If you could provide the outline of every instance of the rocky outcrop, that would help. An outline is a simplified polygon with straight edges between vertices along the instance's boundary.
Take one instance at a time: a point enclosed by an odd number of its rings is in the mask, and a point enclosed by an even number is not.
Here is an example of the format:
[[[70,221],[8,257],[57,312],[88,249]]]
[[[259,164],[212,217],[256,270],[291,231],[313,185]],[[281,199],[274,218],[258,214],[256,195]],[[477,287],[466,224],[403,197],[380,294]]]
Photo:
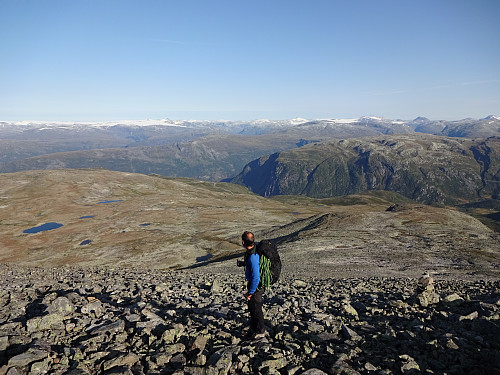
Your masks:
[[[231,373],[274,374],[398,374],[438,373],[457,374],[491,374],[500,372],[499,348],[500,281],[481,281],[473,282],[429,280],[401,279],[384,278],[354,279],[294,278],[287,274],[266,294],[265,311],[268,328],[268,336],[258,341],[245,341],[243,337],[248,323],[246,305],[243,299],[244,285],[243,275],[214,274],[197,271],[170,272],[101,268],[61,268],[57,269],[23,268],[4,265],[0,267],[3,282],[0,294],[0,374],[227,374]],[[423,306],[417,297],[421,286],[427,291],[430,284],[441,301]]]

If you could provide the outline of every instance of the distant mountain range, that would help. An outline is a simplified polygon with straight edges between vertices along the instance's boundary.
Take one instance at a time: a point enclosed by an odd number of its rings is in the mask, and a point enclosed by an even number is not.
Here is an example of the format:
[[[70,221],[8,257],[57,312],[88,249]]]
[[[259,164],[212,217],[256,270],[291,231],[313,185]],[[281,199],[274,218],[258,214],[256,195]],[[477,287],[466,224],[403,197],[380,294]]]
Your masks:
[[[210,181],[217,181],[237,175],[246,163],[267,154],[296,147],[307,142],[298,143],[297,138],[290,137],[246,136],[221,134],[219,135],[209,135],[189,142],[168,144],[157,146],[148,146],[124,148],[113,148],[54,153],[12,161],[6,164],[1,168],[1,172],[13,172],[29,170],[73,168],[103,168],[116,171],[149,174],[158,174],[171,177],[188,177]]]
[[[112,147],[150,146],[176,142],[184,142],[210,134],[227,134],[256,135],[287,132],[297,133],[314,131],[338,138],[383,134],[396,134],[416,132],[447,136],[471,138],[497,136],[500,132],[500,116],[491,115],[482,119],[473,119],[469,118],[456,121],[430,120],[424,117],[418,117],[412,120],[393,120],[380,117],[367,116],[356,119],[325,119],[309,120],[301,118],[285,120],[221,121],[192,121],[163,119],[159,120],[133,120],[109,122],[46,122],[40,121],[0,122],[0,140],[45,141],[73,141],[76,148],[78,143],[91,142],[77,149]]]
[[[151,120],[92,123],[36,122],[0,122],[0,173],[28,170],[72,168],[103,168],[116,171],[163,175],[173,177],[188,177],[210,181],[227,180],[243,184],[261,195],[288,194],[303,194],[320,197],[353,193],[373,189],[386,189],[396,191],[410,198],[426,202],[447,202],[498,194],[495,181],[490,187],[486,182],[489,173],[494,181],[498,173],[492,172],[498,156],[495,138],[500,139],[500,116],[489,116],[482,119],[465,119],[457,121],[436,121],[421,117],[410,120],[394,120],[377,117],[363,117],[356,119],[332,119],[308,120],[299,118],[279,121],[267,120],[243,121],[195,121]],[[438,180],[445,185],[453,182],[453,188],[431,188]],[[451,163],[448,167],[438,164],[442,158]],[[312,143],[320,145],[299,149]],[[299,174],[292,172],[293,167],[300,169]],[[480,156],[487,153],[490,162]],[[424,185],[417,181],[423,178],[427,179]],[[304,163],[297,163],[293,158],[300,158]],[[464,138],[452,141],[448,137]],[[406,137],[389,138],[398,134]],[[411,152],[417,150],[417,159]],[[399,146],[391,147],[392,142]],[[431,134],[426,137],[420,133]]]
[[[358,119],[328,119],[311,121],[301,118],[278,121],[269,120],[241,121],[189,121],[155,120],[106,122],[99,123],[67,122],[0,122],[0,172],[8,172],[20,170],[64,167],[66,156],[48,156],[46,160],[53,158],[59,159],[57,163],[35,160],[23,160],[38,156],[62,152],[104,149],[125,149],[135,147],[149,147],[162,146],[159,150],[135,150],[131,153],[115,150],[106,156],[106,168],[123,170],[123,167],[113,168],[113,158],[117,157],[117,164],[126,159],[132,158],[132,171],[147,173],[158,168],[144,168],[133,162],[137,154],[146,153],[161,154],[166,145],[182,148],[191,147],[185,143],[210,135],[226,135],[250,136],[267,135],[276,139],[287,138],[287,143],[276,145],[273,151],[281,151],[285,149],[331,138],[341,139],[389,134],[404,134],[420,132],[438,135],[477,138],[500,136],[500,117],[489,116],[481,120],[467,119],[456,121],[434,121],[421,117],[409,121],[384,119],[379,117],[362,117]],[[83,165],[95,167],[101,163],[95,153],[77,155]],[[256,153],[260,152],[258,142],[250,138],[246,148],[257,148]],[[232,177],[230,172],[243,166],[237,163],[221,175]],[[189,177],[207,178],[192,173]],[[230,138],[224,137],[228,144],[234,141]],[[259,156],[268,151],[266,146]],[[215,174],[210,180],[218,178],[219,174]],[[180,174],[171,171],[173,176]]]

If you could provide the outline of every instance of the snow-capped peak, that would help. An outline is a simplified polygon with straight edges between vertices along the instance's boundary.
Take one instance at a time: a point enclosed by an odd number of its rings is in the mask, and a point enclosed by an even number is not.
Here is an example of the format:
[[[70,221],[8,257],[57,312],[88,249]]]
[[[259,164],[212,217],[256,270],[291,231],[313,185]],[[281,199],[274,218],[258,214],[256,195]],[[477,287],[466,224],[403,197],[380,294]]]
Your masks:
[[[385,119],[381,117],[373,116],[364,116],[359,119],[360,120],[365,120],[380,121],[384,121]]]
[[[357,119],[332,119],[331,122],[339,124],[347,124],[354,123],[360,121]]]
[[[177,120],[161,119],[159,120],[147,119],[145,120],[130,120],[108,121],[99,122],[85,121],[80,122],[60,121],[24,121],[10,122],[14,125],[47,129],[64,128],[72,128],[82,126],[97,127],[108,127],[117,125],[134,126],[156,126],[154,125],[185,127],[184,121]]]
[[[500,120],[500,117],[499,116],[491,115],[489,116],[488,116],[484,119],[489,120]]]
[[[309,120],[302,118],[296,117],[298,118],[294,118],[290,120],[290,123],[294,125],[298,125],[309,122]]]

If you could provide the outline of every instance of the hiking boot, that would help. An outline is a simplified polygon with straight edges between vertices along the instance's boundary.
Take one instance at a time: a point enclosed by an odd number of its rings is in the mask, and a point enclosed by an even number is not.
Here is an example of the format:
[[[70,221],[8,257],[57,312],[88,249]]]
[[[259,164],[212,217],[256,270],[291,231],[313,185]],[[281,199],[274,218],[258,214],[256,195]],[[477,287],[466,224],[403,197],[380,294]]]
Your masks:
[[[254,335],[254,340],[260,340],[265,338],[267,334],[267,332],[263,331],[265,332],[259,333]]]
[[[267,334],[267,332],[265,331],[258,333],[251,330],[250,330],[243,336],[243,340],[260,340],[265,338]]]

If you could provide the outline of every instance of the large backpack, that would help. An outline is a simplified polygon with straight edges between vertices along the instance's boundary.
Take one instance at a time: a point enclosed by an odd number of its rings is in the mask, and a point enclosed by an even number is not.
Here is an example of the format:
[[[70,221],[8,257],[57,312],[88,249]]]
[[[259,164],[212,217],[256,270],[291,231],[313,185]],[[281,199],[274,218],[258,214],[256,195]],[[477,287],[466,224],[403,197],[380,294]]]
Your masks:
[[[275,283],[276,283],[279,278],[281,271],[282,266],[280,258],[277,247],[274,243],[269,240],[263,240],[258,243],[256,248],[256,252],[260,257],[259,272],[260,280],[260,285],[264,288],[266,288]]]

